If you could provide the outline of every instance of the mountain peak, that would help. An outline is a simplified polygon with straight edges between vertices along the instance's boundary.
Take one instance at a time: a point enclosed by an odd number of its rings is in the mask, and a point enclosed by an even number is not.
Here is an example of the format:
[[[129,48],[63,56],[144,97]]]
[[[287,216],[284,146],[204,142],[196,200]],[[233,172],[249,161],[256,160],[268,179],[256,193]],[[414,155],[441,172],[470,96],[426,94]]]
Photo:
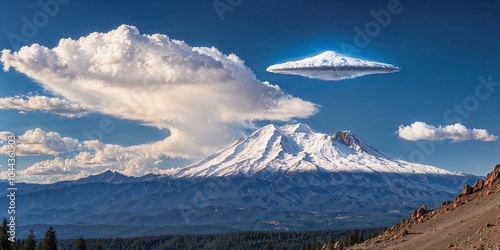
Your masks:
[[[314,131],[306,124],[299,123],[279,127],[268,125],[259,129],[247,137],[241,139],[207,158],[170,173],[171,176],[178,177],[239,176],[267,176],[276,173],[282,173],[289,174],[303,172],[371,172],[455,174],[445,170],[419,164],[414,164],[389,157],[385,155],[359,139],[350,131],[339,131],[332,136]]]
[[[104,183],[120,183],[125,182],[134,178],[122,174],[116,171],[106,170],[105,172],[95,175],[90,176],[79,180],[80,182],[91,183],[101,182]]]
[[[335,51],[326,51],[316,56],[321,57],[335,57],[339,55],[342,55]]]
[[[311,133],[315,132],[309,127],[309,125],[302,123],[298,123],[296,124],[286,125],[279,128],[280,131],[286,134],[303,133]]]
[[[349,130],[344,130],[346,131],[339,131],[335,133],[332,137],[332,139],[345,145],[351,147],[358,146],[360,142],[358,138]]]
[[[332,137],[332,139],[345,145],[358,152],[362,153],[366,153],[374,156],[379,157],[387,158],[387,156],[383,154],[374,148],[360,140],[349,130],[344,130],[346,131],[339,131],[335,133]]]

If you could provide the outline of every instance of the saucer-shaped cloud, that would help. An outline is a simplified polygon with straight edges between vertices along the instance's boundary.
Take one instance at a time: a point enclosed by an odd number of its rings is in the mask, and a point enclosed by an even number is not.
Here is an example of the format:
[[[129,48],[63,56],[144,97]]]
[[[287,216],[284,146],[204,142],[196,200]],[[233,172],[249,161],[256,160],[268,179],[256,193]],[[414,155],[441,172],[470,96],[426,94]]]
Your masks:
[[[316,56],[296,61],[294,61],[273,65],[267,68],[268,72],[283,74],[297,75],[309,78],[332,81],[344,80],[372,74],[380,74],[398,72],[400,69],[394,65],[363,60],[351,57],[332,51],[326,51]]]

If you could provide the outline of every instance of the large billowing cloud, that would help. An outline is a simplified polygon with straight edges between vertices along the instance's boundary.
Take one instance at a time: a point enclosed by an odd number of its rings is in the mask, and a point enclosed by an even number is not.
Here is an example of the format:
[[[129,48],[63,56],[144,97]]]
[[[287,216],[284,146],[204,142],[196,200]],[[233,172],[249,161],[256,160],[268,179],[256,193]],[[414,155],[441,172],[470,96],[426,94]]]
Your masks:
[[[66,100],[58,98],[54,98],[43,96],[28,96],[26,97],[16,96],[14,97],[8,97],[0,98],[0,109],[13,109],[21,111],[40,111],[57,114],[62,116],[71,117],[77,117],[85,115],[87,112],[86,108],[81,105],[76,103],[72,103]]]
[[[37,44],[21,48],[19,52],[3,51],[1,59],[5,70],[13,68],[35,80],[46,89],[70,102],[79,104],[93,111],[128,119],[136,120],[146,124],[170,130],[171,135],[166,139],[150,145],[150,150],[155,153],[172,157],[201,157],[222,147],[241,136],[245,128],[252,128],[254,120],[276,120],[283,121],[295,118],[307,117],[315,113],[317,109],[315,105],[284,93],[279,87],[258,80],[252,71],[235,54],[225,55],[215,48],[199,47],[192,47],[182,41],[171,39],[163,34],[143,35],[133,26],[122,25],[115,30],[105,33],[93,33],[77,40],[69,39],[61,39],[57,47],[50,49]]]
[[[273,65],[267,68],[267,71],[275,73],[297,75],[309,78],[332,81],[345,80],[372,74],[380,74],[398,72],[400,69],[394,65],[363,60],[351,57],[332,51],[326,51],[316,56],[296,61],[287,62]]]
[[[412,141],[423,140],[429,140],[433,141],[442,140],[450,140],[456,142],[471,140],[488,141],[497,141],[499,137],[491,134],[487,131],[483,129],[469,129],[463,125],[459,124],[459,123],[451,125],[441,126],[437,126],[429,125],[423,122],[416,122],[408,126],[401,125],[397,132],[398,136],[403,139]]]
[[[262,120],[286,121],[291,119],[307,117],[317,112],[315,104],[288,95],[277,86],[259,80],[240,58],[233,54],[226,55],[213,47],[192,47],[184,42],[160,34],[148,35],[140,34],[136,27],[123,25],[107,33],[93,33],[77,40],[61,39],[57,47],[51,49],[37,44],[22,48],[17,52],[3,49],[1,59],[4,70],[14,69],[28,76],[59,98],[31,97],[0,98],[0,108],[12,108],[24,111],[38,110],[68,116],[79,116],[87,112],[96,112],[136,121],[170,131],[170,135],[162,141],[130,147],[102,144],[98,142],[81,142],[35,129],[21,136],[24,145],[35,145],[32,149],[22,146],[20,153],[54,155],[55,159],[37,163],[19,173],[27,180],[33,182],[43,182],[82,177],[108,169],[114,169],[130,175],[141,175],[151,172],[159,173],[157,166],[160,157],[170,157],[201,158],[241,137],[246,129],[255,127],[253,121]]]

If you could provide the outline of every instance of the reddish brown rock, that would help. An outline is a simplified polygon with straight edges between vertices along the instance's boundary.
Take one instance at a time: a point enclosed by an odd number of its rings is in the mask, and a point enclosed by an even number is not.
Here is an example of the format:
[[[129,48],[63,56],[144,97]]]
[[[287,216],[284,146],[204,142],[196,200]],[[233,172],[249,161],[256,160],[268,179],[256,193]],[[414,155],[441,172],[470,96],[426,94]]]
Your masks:
[[[464,195],[469,195],[473,193],[473,189],[472,188],[468,183],[464,188],[462,192],[461,191],[461,195],[466,196]]]
[[[500,164],[497,164],[493,172],[492,172],[487,175],[486,180],[484,184],[485,187],[492,185],[497,179],[500,179]]]
[[[397,238],[401,238],[408,234],[409,233],[407,229],[405,229],[399,233],[396,237]]]
[[[477,180],[475,184],[472,186],[473,190],[473,192],[477,192],[483,189],[484,185],[485,182],[483,180],[479,179],[480,180]]]
[[[449,201],[443,201],[441,205],[442,207],[443,205],[443,207],[448,205],[451,204],[451,201],[447,200]]]
[[[420,218],[421,217],[428,212],[427,208],[424,204],[422,207],[417,210],[416,209],[417,213],[416,218]]]

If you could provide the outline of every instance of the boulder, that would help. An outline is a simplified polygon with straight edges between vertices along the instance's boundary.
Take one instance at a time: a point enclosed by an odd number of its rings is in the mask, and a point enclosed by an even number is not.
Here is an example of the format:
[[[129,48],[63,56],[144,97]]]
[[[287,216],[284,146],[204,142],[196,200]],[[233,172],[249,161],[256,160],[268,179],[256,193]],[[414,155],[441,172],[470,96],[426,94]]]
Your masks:
[[[500,179],[500,164],[497,164],[493,172],[489,173],[486,178],[486,180],[484,184],[485,187],[492,185],[492,184],[496,179]]]
[[[416,211],[416,218],[420,218],[421,217],[428,212],[428,211],[425,205],[423,206],[417,210]]]
[[[407,229],[405,229],[399,233],[396,237],[397,238],[401,238],[408,234],[409,233]]]
[[[473,193],[473,189],[472,188],[468,183],[464,188],[462,192],[461,191],[461,195],[469,195]]]
[[[473,192],[476,192],[482,189],[483,189],[485,182],[483,180],[479,179],[480,180],[477,180],[475,184],[472,186],[473,190]]]
[[[338,241],[334,244],[334,249],[337,250],[343,250],[344,249],[342,244]]]

